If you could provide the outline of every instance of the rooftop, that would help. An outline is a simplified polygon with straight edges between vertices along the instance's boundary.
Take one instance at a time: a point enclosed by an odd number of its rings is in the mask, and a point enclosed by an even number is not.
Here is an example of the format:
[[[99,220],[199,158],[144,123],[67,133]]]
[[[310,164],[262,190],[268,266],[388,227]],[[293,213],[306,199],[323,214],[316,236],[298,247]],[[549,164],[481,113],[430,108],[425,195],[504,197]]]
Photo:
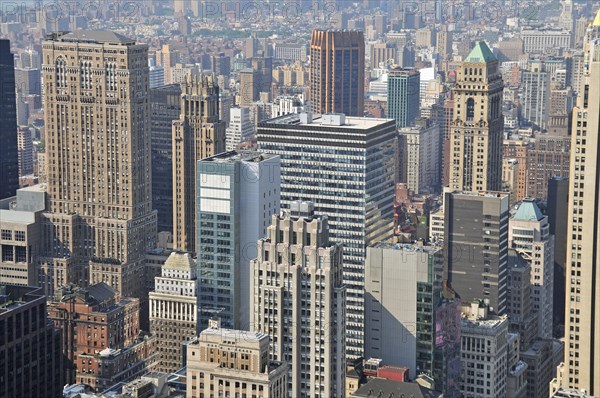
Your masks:
[[[442,246],[433,244],[425,245],[418,243],[398,243],[378,242],[372,247],[377,248],[396,250],[406,252],[417,252],[434,253],[438,252],[442,250]]]
[[[201,161],[205,162],[228,163],[234,163],[240,161],[258,163],[272,158],[276,155],[271,155],[255,151],[235,151],[224,152],[212,157],[206,158]]]
[[[440,392],[431,390],[412,382],[400,382],[379,378],[373,378],[357,390],[352,396],[357,397],[403,397],[401,396],[419,398],[439,398],[444,395]]]
[[[186,271],[190,271],[196,267],[196,265],[190,253],[172,252],[164,264],[165,269],[179,270]]]
[[[592,23],[592,26],[600,27],[600,9],[599,9]]]
[[[301,122],[301,114],[291,114],[263,121],[261,124],[288,125],[323,127],[335,129],[350,129],[367,130],[389,123],[394,123],[394,119],[360,117],[350,116],[345,116],[345,122],[341,125],[336,125],[328,124],[323,116],[319,114],[314,114],[311,121],[305,123]]]
[[[223,341],[231,341],[236,342],[240,341],[249,342],[258,342],[269,337],[266,335],[258,332],[254,332],[241,330],[228,329],[220,328],[209,328],[202,331],[199,336],[198,340],[200,341],[204,340],[201,338],[210,336],[215,337],[221,337]]]
[[[467,57],[464,62],[485,63],[497,61],[497,59],[492,52],[486,43],[480,40],[475,46]]]
[[[49,40],[64,42],[88,43],[101,44],[110,44],[131,45],[135,44],[135,40],[128,38],[125,36],[115,32],[106,30],[78,30],[73,32],[62,34],[50,35]]]
[[[527,198],[522,201],[513,217],[514,220],[525,221],[538,221],[543,220],[544,216],[538,206],[533,199]]]

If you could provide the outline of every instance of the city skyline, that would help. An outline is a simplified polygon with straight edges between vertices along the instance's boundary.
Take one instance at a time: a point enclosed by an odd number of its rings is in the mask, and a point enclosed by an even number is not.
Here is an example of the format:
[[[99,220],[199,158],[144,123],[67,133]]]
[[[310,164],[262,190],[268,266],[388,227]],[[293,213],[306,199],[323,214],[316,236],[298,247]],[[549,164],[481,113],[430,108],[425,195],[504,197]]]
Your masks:
[[[600,10],[597,3],[569,0],[459,4],[433,0],[412,5],[386,0],[300,0],[282,3],[265,0],[147,0],[89,7],[79,4],[26,2],[0,6],[0,185],[0,359],[0,394],[9,398],[205,397],[222,396],[347,398],[377,396],[520,398],[600,398],[600,334],[597,283],[599,216],[600,54]]]

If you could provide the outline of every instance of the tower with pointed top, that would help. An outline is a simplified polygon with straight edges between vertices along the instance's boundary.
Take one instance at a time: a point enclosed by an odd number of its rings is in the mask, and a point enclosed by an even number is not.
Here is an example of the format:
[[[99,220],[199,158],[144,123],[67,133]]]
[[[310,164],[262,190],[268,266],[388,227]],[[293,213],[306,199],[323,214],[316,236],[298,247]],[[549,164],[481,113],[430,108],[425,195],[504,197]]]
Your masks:
[[[499,68],[499,62],[485,42],[478,42],[471,52],[463,62],[458,71],[457,81],[453,89],[454,105],[453,118],[450,129],[449,186],[453,190],[474,192],[489,191],[499,191],[501,187],[503,128],[502,103],[503,83]]]
[[[198,77],[187,77],[182,85],[181,106],[180,119],[173,122],[172,146],[173,150],[173,241],[175,249],[187,252],[195,252],[195,211],[196,161],[215,155],[225,151],[225,122],[219,120],[219,88],[212,75],[205,75]]]

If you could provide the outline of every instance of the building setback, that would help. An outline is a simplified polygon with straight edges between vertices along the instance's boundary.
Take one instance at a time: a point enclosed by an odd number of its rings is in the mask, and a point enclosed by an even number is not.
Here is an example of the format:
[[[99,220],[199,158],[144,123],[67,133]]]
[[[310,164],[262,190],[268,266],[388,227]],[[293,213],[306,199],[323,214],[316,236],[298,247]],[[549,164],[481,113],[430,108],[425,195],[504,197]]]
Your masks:
[[[258,123],[258,148],[266,153],[279,155],[281,159],[281,198],[282,208],[289,207],[290,203],[297,200],[314,202],[316,215],[325,215],[329,217],[330,237],[333,242],[342,243],[344,252],[344,283],[347,288],[347,302],[346,347],[348,356],[356,358],[363,355],[364,267],[367,246],[389,238],[393,233],[393,208],[395,165],[394,156],[397,143],[395,121],[387,119],[347,117],[342,114],[311,115],[305,114],[284,116]]]
[[[258,241],[258,257],[251,262],[251,284],[250,307],[254,309],[252,326],[254,330],[269,335],[271,343],[270,355],[273,360],[289,363],[288,386],[288,398],[305,396],[326,398],[345,396],[345,336],[344,329],[346,289],[343,285],[342,245],[330,242],[327,217],[315,217],[313,204],[309,202],[293,202],[290,209],[272,217],[272,222],[267,231],[267,237]]]
[[[197,303],[198,285],[196,278],[197,270],[196,264],[189,253],[177,253],[173,252],[162,267],[162,275],[155,277],[155,290],[149,293],[150,307],[150,332],[156,335],[159,358],[159,362],[155,370],[167,373],[174,373],[185,365],[182,361],[183,356],[182,349],[183,344],[196,336],[198,332],[198,307]]]
[[[40,268],[51,284],[46,291],[51,295],[54,288],[71,283],[83,285],[105,282],[124,296],[141,298],[145,301],[147,294],[144,288],[144,257],[147,250],[153,246],[156,239],[156,212],[152,211],[151,180],[151,143],[148,95],[148,47],[123,36],[109,31],[78,31],[71,33],[54,33],[47,35],[43,45],[44,116],[46,140],[48,193],[50,208],[44,215],[44,250]]]
[[[224,121],[219,120],[219,88],[211,75],[184,81],[182,86],[181,105],[181,112],[179,120],[173,121],[173,239],[174,249],[194,253],[196,244],[196,164],[198,160],[218,154],[225,150],[225,135],[226,125]]]
[[[260,396],[266,398],[287,398],[287,365],[282,362],[273,361],[269,359],[269,337],[264,334],[239,330],[223,329],[216,323],[210,327],[201,332],[199,336],[187,345],[186,364],[186,397],[191,398],[215,396]]]

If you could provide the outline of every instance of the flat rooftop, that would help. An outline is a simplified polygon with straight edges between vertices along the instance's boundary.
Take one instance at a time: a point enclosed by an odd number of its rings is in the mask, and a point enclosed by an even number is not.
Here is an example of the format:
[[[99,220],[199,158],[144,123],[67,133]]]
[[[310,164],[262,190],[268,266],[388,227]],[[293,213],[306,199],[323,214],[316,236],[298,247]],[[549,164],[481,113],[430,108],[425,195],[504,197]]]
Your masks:
[[[328,124],[322,114],[313,114],[312,121],[305,123],[301,122],[301,114],[290,114],[267,120],[262,121],[260,124],[288,125],[292,126],[321,127],[336,129],[341,129],[368,130],[394,121],[394,119],[358,117],[352,116],[345,116],[345,120],[343,124],[339,125],[333,124]]]
[[[246,151],[239,151],[235,150],[233,151],[225,152],[208,158],[202,159],[202,162],[229,163],[233,163],[241,161],[255,163],[259,163],[265,160],[270,159],[278,155],[272,155],[250,150]]]
[[[129,45],[135,45],[135,40],[129,38],[116,32],[105,30],[77,30],[72,32],[59,32],[50,34],[46,36],[46,40],[60,42],[82,43],[95,44],[106,44]]]
[[[414,252],[435,253],[443,249],[443,245],[428,244],[430,245],[421,245],[417,243],[398,243],[378,242],[372,247],[377,248],[394,250],[412,253]]]
[[[203,336],[208,337],[208,336],[215,337],[221,337],[223,341],[236,341],[236,342],[241,340],[247,342],[258,342],[269,337],[262,333],[249,331],[228,329],[220,328],[209,328],[202,331],[199,336],[198,340],[201,341]]]

